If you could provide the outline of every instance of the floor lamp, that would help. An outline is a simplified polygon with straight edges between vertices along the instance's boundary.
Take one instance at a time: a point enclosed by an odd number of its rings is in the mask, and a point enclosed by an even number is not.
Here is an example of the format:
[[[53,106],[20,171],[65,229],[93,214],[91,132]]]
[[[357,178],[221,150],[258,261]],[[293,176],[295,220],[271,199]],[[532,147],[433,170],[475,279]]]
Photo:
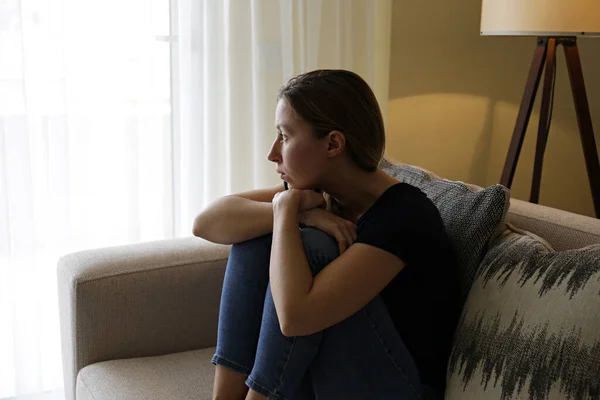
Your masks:
[[[544,154],[547,142],[552,113],[556,71],[556,52],[559,45],[563,46],[565,55],[587,170],[596,216],[600,219],[600,166],[577,44],[578,37],[600,36],[600,0],[482,0],[481,35],[537,36],[538,40],[512,138],[502,174],[500,183],[510,188],[512,182],[543,70],[545,69],[541,107],[530,200],[534,203],[538,203]]]

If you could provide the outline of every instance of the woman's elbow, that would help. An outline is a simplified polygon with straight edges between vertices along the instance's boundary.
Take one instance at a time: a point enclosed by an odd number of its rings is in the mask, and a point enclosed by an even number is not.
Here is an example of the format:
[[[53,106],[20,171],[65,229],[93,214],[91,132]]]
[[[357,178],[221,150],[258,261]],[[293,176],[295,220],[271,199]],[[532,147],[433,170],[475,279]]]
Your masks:
[[[199,215],[194,221],[192,230],[192,234],[197,237],[213,242],[218,243],[222,243],[222,238],[218,237],[214,231],[209,228],[211,225],[209,222],[205,221],[205,218],[201,218]]]
[[[287,337],[306,336],[317,332],[311,330],[306,321],[304,321],[298,316],[289,313],[279,318],[279,323],[282,334]]]
[[[290,337],[299,336],[290,324],[282,321],[280,321],[280,329],[282,333],[285,337]]]
[[[198,221],[198,216],[194,221],[192,230],[192,234],[197,237],[204,237],[204,233],[202,228],[202,224]]]
[[[219,244],[228,245],[235,243],[229,235],[224,234],[224,232],[210,228],[210,224],[204,223],[200,223],[194,222],[192,230],[192,234],[197,237],[204,239],[210,242]]]
[[[280,329],[283,335],[287,337],[300,336],[296,334],[297,331],[295,322],[293,318],[293,314],[288,310],[282,311],[281,308],[276,306],[276,312],[279,323]]]
[[[280,322],[280,326],[282,334],[287,337],[308,336],[319,331],[316,330],[311,330],[306,328],[299,325],[295,325],[287,323],[281,324]]]

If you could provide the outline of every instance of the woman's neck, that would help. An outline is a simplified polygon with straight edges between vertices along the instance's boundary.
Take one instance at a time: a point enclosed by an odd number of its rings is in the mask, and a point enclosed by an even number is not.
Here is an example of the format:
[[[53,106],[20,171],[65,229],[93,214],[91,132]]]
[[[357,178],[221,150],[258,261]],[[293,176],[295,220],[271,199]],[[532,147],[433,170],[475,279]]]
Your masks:
[[[341,178],[337,183],[337,187],[333,187],[331,191],[327,191],[335,200],[339,204],[343,218],[356,223],[359,219],[387,189],[399,182],[381,170],[377,169],[376,171],[370,173],[364,172],[363,176],[349,179],[345,182]]]

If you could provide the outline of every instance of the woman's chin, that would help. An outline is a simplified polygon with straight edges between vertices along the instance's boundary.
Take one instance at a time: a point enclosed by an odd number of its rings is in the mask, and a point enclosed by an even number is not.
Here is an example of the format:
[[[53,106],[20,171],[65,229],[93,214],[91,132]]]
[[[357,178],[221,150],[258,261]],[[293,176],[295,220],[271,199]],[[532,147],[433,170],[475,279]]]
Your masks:
[[[288,176],[287,176],[283,179],[287,184],[288,189],[305,190],[312,190],[316,187],[314,185],[299,183],[294,183],[290,181]]]

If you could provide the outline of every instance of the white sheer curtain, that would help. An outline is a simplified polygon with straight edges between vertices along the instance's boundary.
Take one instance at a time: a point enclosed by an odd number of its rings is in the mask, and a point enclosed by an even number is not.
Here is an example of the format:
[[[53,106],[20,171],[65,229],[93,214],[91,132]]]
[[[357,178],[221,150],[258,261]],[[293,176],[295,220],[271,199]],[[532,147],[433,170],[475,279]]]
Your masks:
[[[56,260],[61,254],[82,249],[173,237],[172,171],[170,113],[169,44],[155,39],[169,33],[169,0],[5,0],[0,2],[0,398],[52,391],[62,386],[62,375],[56,289]]]
[[[229,193],[276,184],[279,179],[266,156],[275,134],[274,115],[277,89],[293,75],[318,68],[342,68],[356,71],[372,85],[384,110],[387,106],[389,68],[391,0],[216,0],[212,1],[178,0],[174,20],[176,51],[174,80],[179,91],[175,125],[180,127],[181,137],[176,138],[176,187],[181,189],[177,202],[181,207],[176,213],[176,225],[181,232],[189,232],[195,215],[210,200]]]
[[[221,195],[275,183],[278,179],[265,157],[274,134],[273,124],[276,91],[291,75],[317,68],[346,68],[358,72],[373,86],[384,110],[387,102],[391,0],[19,0],[0,0],[0,398],[61,391],[62,379],[55,271],[58,256],[77,250],[190,235],[193,216],[209,202]]]

